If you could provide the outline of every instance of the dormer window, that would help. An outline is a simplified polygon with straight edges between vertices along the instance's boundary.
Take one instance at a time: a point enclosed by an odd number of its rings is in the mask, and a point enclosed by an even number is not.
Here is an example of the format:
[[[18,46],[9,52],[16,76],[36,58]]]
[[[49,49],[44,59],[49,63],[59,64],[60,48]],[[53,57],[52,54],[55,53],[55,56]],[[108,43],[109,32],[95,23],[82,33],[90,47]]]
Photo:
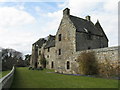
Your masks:
[[[61,35],[60,33],[58,37],[59,41],[61,41]]]

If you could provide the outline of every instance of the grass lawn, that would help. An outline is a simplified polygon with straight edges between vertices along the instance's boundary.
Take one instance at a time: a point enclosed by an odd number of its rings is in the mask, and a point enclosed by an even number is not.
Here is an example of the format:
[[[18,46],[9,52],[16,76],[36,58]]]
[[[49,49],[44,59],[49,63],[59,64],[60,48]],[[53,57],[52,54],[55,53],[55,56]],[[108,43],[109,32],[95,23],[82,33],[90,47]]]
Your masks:
[[[53,70],[45,70],[41,71],[33,70],[28,70],[28,68],[17,68],[15,73],[15,77],[12,85],[11,88],[117,88],[118,86],[118,80],[107,79],[95,78],[89,77],[79,76],[65,75],[53,73],[48,73],[52,71]]]
[[[0,72],[0,78],[4,77],[6,75],[11,71],[9,69],[8,71],[4,71]]]

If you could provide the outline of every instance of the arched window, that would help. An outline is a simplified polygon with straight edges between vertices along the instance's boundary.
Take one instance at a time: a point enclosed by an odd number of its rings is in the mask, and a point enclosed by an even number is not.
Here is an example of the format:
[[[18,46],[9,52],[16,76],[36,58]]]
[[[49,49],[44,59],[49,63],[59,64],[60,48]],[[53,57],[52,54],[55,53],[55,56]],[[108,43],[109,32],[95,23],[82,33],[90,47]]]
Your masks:
[[[61,41],[61,35],[60,33],[58,37],[59,41]]]
[[[67,61],[67,69],[70,69],[70,63],[71,62]]]

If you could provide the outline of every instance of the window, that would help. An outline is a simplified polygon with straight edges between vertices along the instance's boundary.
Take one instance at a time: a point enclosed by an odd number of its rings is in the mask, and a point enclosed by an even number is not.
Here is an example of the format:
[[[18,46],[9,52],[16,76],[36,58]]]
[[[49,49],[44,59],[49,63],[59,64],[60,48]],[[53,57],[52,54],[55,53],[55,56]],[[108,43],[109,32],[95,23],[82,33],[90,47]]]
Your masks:
[[[51,68],[54,68],[54,62],[52,60],[51,64]]]
[[[59,49],[59,51],[58,55],[61,55],[61,49]]]
[[[48,48],[48,52],[50,52],[50,48]]]
[[[61,41],[61,35],[60,33],[58,37],[59,41]]]
[[[70,69],[70,63],[71,62],[67,61],[67,69]]]
[[[47,58],[49,58],[49,55],[47,55]]]

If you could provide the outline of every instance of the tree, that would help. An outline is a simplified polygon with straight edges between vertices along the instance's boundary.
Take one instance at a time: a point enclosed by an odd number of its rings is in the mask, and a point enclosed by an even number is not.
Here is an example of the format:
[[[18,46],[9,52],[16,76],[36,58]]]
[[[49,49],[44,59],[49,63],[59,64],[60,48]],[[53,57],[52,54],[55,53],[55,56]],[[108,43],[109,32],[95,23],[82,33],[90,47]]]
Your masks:
[[[17,67],[20,63],[20,65],[24,63],[22,63],[23,61],[23,57],[22,53],[13,49],[7,49],[9,48],[5,49],[2,49],[1,52],[2,66],[2,70],[5,70],[12,69],[13,65],[17,65]]]

